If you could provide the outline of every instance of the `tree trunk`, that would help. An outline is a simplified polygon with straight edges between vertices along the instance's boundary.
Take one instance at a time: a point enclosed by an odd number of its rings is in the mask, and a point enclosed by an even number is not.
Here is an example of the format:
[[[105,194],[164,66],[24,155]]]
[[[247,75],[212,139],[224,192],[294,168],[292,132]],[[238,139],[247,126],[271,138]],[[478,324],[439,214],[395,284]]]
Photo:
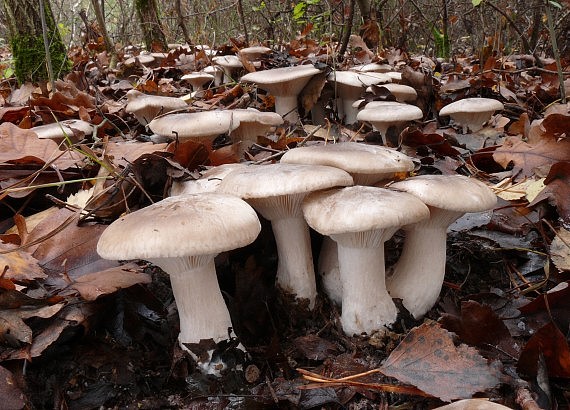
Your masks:
[[[154,52],[155,51],[163,51],[167,50],[167,44],[165,35],[159,17],[158,7],[156,0],[135,0],[135,7],[141,23],[145,45],[148,51]]]
[[[102,1],[98,0],[91,0],[91,4],[95,13],[98,26],[105,45],[106,50],[109,56],[109,68],[113,69],[116,65],[118,59],[114,44],[109,35],[106,28],[105,15]]]
[[[8,27],[10,44],[14,59],[15,75],[20,83],[28,81],[36,82],[49,80],[49,71],[47,67],[46,51],[44,46],[40,2],[43,1],[43,5],[49,46],[49,55],[55,76],[60,77],[69,70],[69,62],[66,55],[66,50],[59,32],[48,0],[0,0],[6,14],[6,23]]]

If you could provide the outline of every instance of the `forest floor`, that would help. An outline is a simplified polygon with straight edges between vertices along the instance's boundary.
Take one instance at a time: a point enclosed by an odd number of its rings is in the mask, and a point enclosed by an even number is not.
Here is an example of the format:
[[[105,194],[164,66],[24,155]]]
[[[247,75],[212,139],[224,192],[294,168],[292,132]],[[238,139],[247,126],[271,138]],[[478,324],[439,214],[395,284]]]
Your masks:
[[[142,261],[126,264],[99,259],[94,248],[105,226],[125,212],[162,198],[171,179],[196,175],[201,167],[237,161],[227,140],[217,139],[212,146],[203,143],[153,144],[146,129],[125,111],[125,93],[135,87],[142,92],[173,96],[185,95],[190,89],[179,80],[183,73],[201,69],[208,61],[204,53],[174,50],[158,65],[148,68],[136,61],[115,71],[105,69],[106,54],[75,50],[73,72],[57,82],[54,94],[43,87],[4,81],[0,94],[0,182],[1,194],[0,295],[0,408],[65,409],[116,408],[134,409],[381,408],[435,408],[458,398],[483,397],[512,408],[569,408],[570,349],[568,345],[569,314],[570,227],[570,104],[560,104],[555,62],[545,59],[539,68],[530,56],[459,58],[444,64],[397,50],[386,50],[380,58],[403,74],[402,82],[414,87],[426,120],[391,136],[393,144],[416,160],[416,174],[465,174],[483,180],[500,198],[494,210],[460,217],[448,230],[446,278],[438,303],[420,320],[414,320],[396,300],[401,313],[389,332],[353,338],[341,332],[339,308],[320,295],[312,312],[274,288],[277,254],[270,225],[263,220],[261,236],[249,246],[216,257],[219,281],[239,340],[248,351],[245,355],[234,339],[215,350],[231,366],[218,377],[202,374],[178,344],[178,317],[167,274]],[[506,106],[477,133],[465,133],[436,114],[447,103],[470,96],[493,97]],[[270,107],[273,100],[254,93],[250,85],[239,84],[207,90],[203,97],[192,101],[192,109]],[[76,134],[74,148],[57,152],[57,143],[40,141],[27,129],[56,120],[81,119],[97,126],[95,139]],[[107,181],[114,190],[90,203],[88,217],[62,205],[68,196],[95,184],[100,169],[107,165],[118,168],[132,179]],[[306,129],[282,126],[247,154],[252,161],[263,161],[306,140]],[[265,69],[293,61],[328,62],[314,42],[292,43],[289,56],[275,55],[262,60]],[[369,127],[343,127],[331,113],[329,133],[336,133],[338,139],[377,143],[380,136]],[[395,264],[404,239],[399,232],[386,245],[387,267]],[[346,65],[371,62],[370,54],[354,51]],[[390,99],[384,90],[376,90],[367,100]],[[313,249],[318,251],[322,237],[312,231]],[[307,90],[303,98],[313,100],[315,90]]]

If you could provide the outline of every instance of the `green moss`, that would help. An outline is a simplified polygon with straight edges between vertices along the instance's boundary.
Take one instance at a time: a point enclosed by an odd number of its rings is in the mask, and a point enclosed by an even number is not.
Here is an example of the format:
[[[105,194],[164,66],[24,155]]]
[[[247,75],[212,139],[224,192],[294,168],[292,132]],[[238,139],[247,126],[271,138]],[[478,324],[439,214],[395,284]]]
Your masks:
[[[22,35],[11,38],[11,48],[13,52],[14,60],[14,69],[17,80],[21,83],[28,81],[36,82],[49,80],[46,62],[44,44],[42,36]],[[55,77],[59,77],[62,74],[68,72],[70,68],[70,62],[67,58],[65,48],[58,35],[56,41],[52,41],[49,49]]]

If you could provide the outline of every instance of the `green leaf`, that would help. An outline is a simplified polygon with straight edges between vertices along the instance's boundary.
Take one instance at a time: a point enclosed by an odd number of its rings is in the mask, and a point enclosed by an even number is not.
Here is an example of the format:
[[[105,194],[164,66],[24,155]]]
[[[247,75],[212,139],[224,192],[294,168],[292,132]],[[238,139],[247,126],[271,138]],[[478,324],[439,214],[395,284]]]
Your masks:
[[[479,6],[482,2],[484,0],[472,0],[472,3],[474,7],[475,7]]]
[[[298,2],[295,6],[293,10],[293,19],[296,21],[302,20],[304,16],[307,9],[307,3],[303,2]]]
[[[10,67],[9,67],[5,69],[2,74],[3,78],[7,79],[8,78],[12,77],[14,74],[14,70]]]

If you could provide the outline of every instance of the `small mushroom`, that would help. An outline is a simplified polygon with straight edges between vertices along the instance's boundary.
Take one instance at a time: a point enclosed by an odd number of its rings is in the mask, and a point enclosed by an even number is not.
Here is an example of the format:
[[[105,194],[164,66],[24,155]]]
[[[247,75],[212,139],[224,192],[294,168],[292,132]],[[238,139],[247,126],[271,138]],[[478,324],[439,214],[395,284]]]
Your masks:
[[[356,186],[315,192],[307,196],[303,203],[303,213],[308,224],[319,233],[330,236],[337,243],[340,275],[342,284],[342,307],[341,322],[344,332],[350,335],[380,331],[395,321],[397,316],[397,308],[386,290],[385,281],[384,243],[402,226],[416,222],[429,216],[429,210],[422,202],[412,195],[375,187]]]
[[[389,275],[387,286],[392,297],[401,298],[405,307],[415,318],[419,318],[435,305],[440,293],[445,275],[446,253],[446,235],[448,226],[467,212],[479,212],[491,209],[496,203],[496,197],[492,190],[480,181],[460,175],[422,175],[391,184],[391,188],[406,192],[415,196],[421,200],[429,207],[430,218],[404,227],[406,236],[401,256]]]
[[[158,117],[151,121],[148,125],[152,132],[160,136],[173,139],[177,138],[181,140],[190,139],[198,139],[203,138],[208,139],[212,139],[222,134],[228,134],[234,130],[239,126],[239,121],[234,118],[231,110],[216,110],[212,111],[205,111],[190,113],[171,114]]]
[[[81,120],[65,120],[49,124],[32,127],[31,130],[35,132],[39,139],[50,139],[54,141],[59,145],[68,138],[71,143],[75,143],[79,142],[79,138],[77,138],[76,133],[83,135],[92,135],[93,131],[93,126],[88,122]]]
[[[411,121],[421,119],[423,116],[421,109],[415,106],[406,104],[395,104],[391,104],[376,108],[365,108],[359,111],[356,118],[360,121],[366,121],[372,124],[381,134],[384,144],[387,144],[386,136],[388,129],[392,126],[400,126]]]
[[[183,75],[181,78],[181,81],[187,81],[191,86],[195,96],[200,97],[203,90],[203,86],[208,83],[212,82],[214,79],[214,75],[204,72],[194,72]]]
[[[169,274],[180,319],[179,342],[184,349],[186,344],[195,344],[204,339],[212,339],[215,343],[228,339],[232,323],[217,281],[214,258],[218,253],[242,247],[252,242],[260,232],[260,223],[254,210],[245,202],[234,196],[216,193],[193,194],[168,198],[120,218],[107,227],[98,241],[97,251],[102,258],[116,260],[144,259],[158,266]]]
[[[303,218],[301,203],[307,194],[313,191],[338,186],[352,185],[353,181],[349,174],[337,168],[325,166],[277,163],[268,165],[253,165],[235,170],[225,176],[219,186],[218,191],[239,196],[252,205],[263,217],[271,222],[278,252],[278,261],[277,282],[282,289],[300,299],[308,299],[310,309],[314,307],[316,296],[316,286],[308,226]]]
[[[223,83],[229,83],[236,82],[240,78],[236,78],[239,70],[243,69],[243,64],[237,56],[233,55],[226,55],[224,56],[217,56],[212,59],[213,63],[221,67],[224,73],[223,78]]]
[[[158,96],[145,94],[137,90],[131,90],[126,93],[127,103],[125,110],[128,113],[132,113],[142,125],[146,125],[153,120],[156,116],[177,110],[185,110],[189,107],[183,100],[175,97]]]
[[[361,97],[367,87],[373,84],[389,83],[391,79],[382,73],[368,72],[340,71],[332,71],[328,77],[328,81],[333,82],[337,94],[341,101],[342,107],[342,114],[345,124],[354,124],[357,120],[356,116],[358,111],[351,105]]]
[[[236,109],[232,110],[235,119],[239,122],[239,126],[230,133],[231,138],[238,158],[242,158],[246,150],[252,145],[256,143],[259,136],[264,136],[272,128],[282,124],[284,122],[282,117],[278,114],[273,112],[262,112],[252,108],[245,109]]]
[[[441,116],[450,116],[452,119],[463,127],[463,133],[467,133],[468,128],[472,132],[476,132],[480,130],[485,122],[489,120],[495,111],[499,111],[504,109],[504,106],[501,102],[494,99],[486,98],[476,98],[466,98],[449,104],[443,107],[438,114]]]
[[[297,99],[299,94],[312,77],[321,71],[311,65],[300,65],[296,66],[278,68],[248,73],[241,78],[241,81],[255,83],[260,88],[270,93],[275,99],[275,111],[283,117],[283,119],[291,123],[295,123],[299,120],[298,111],[298,104]]]

